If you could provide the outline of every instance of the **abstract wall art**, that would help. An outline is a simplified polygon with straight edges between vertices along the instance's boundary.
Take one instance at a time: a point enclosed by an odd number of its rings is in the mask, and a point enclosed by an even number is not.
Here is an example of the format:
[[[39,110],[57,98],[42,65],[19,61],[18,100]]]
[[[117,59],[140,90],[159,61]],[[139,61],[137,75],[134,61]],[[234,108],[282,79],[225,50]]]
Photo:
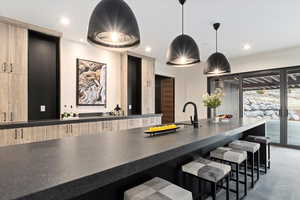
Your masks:
[[[89,60],[77,59],[77,106],[106,106],[107,96],[107,90],[106,86],[107,80],[107,65],[102,63],[91,61]]]

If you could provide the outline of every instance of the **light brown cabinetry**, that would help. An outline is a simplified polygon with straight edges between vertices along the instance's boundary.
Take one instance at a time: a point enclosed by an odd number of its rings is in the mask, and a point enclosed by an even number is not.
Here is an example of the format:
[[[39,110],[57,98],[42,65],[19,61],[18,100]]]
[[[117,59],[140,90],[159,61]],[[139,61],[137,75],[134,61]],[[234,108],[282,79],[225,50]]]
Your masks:
[[[28,30],[11,25],[0,23],[0,36],[1,40],[0,59],[1,70],[0,71],[1,94],[0,101],[0,122],[14,121],[14,122],[27,120],[27,53],[27,31]]]
[[[155,113],[155,60],[151,58],[142,58],[142,114],[151,114]]]
[[[0,146],[4,146],[20,144],[37,142],[57,139],[62,138],[75,136],[79,136],[93,134],[98,134],[110,132],[115,131],[131,129],[136,128],[152,126],[161,124],[161,117],[150,117],[146,118],[140,118],[130,119],[114,120],[94,122],[82,123],[77,123],[60,125],[56,125],[32,127],[24,128],[10,129],[0,130]]]
[[[126,119],[122,120],[119,120],[119,130],[127,130],[128,128],[128,120]]]
[[[128,129],[139,128],[139,127],[143,127],[143,123],[141,118],[137,119],[128,119]]]

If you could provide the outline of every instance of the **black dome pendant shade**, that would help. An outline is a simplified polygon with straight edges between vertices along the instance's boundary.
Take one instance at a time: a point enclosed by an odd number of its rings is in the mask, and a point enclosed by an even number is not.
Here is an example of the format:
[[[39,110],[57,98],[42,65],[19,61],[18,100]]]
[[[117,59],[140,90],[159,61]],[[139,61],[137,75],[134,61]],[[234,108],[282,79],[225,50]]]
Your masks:
[[[127,4],[127,3],[122,0],[102,0],[96,7],[93,12],[90,19],[89,23],[88,34],[87,38],[90,43],[94,44],[114,50],[126,50],[132,47],[138,46],[140,43],[140,34],[138,25],[137,21],[133,12]]]
[[[213,25],[216,32],[216,53],[215,53],[210,56],[209,57],[207,61],[207,66],[205,70],[204,69],[204,74],[215,74],[230,73],[231,71],[230,63],[228,61],[225,55],[219,52],[218,51],[218,43],[217,32],[220,26],[220,23],[216,23]]]
[[[172,42],[168,50],[167,57],[167,64],[170,65],[178,67],[186,67],[200,62],[199,49],[196,43],[193,38],[188,35],[184,34],[184,12],[183,6],[185,2],[185,0],[179,0],[179,1],[182,6],[182,34],[176,37]]]

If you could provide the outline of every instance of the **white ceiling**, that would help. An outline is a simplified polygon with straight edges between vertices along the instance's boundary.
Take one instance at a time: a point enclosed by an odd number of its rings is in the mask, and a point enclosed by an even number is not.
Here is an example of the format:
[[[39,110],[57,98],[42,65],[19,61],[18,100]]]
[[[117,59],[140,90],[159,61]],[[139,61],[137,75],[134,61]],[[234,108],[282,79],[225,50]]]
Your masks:
[[[198,44],[200,49],[201,59],[204,60],[214,51],[215,42],[214,31],[211,26],[213,22],[217,21],[222,23],[219,33],[219,49],[229,57],[234,57],[261,52],[300,45],[300,15],[299,11],[300,5],[300,0],[191,0],[187,0],[185,8],[185,32],[193,37]],[[79,41],[80,38],[86,38],[88,23],[91,12],[100,0],[0,0],[0,15],[18,19],[30,23],[58,30],[64,33],[65,37],[70,39]],[[148,54],[158,58],[164,59],[168,47],[170,43],[180,32],[181,20],[181,11],[177,0],[126,0],[136,15],[140,27],[142,43],[135,51],[144,53],[145,46],[148,45],[152,47],[152,52]],[[65,27],[59,23],[59,19],[63,16],[70,18],[70,25]],[[246,43],[250,43],[253,48],[249,51],[243,51],[242,46]]]

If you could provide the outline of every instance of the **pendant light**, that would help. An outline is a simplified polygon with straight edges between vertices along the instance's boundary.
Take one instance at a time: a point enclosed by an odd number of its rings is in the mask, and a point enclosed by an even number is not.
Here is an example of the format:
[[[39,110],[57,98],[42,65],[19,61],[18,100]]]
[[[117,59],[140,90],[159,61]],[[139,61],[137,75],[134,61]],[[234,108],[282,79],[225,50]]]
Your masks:
[[[231,68],[229,63],[226,57],[222,53],[218,52],[218,37],[217,32],[220,26],[220,23],[214,23],[213,26],[216,32],[216,53],[213,54],[208,58],[207,63],[207,67],[204,71],[204,74],[216,74],[229,73],[231,72]]]
[[[122,0],[102,0],[96,7],[93,12],[90,19],[89,23],[88,34],[87,38],[90,43],[100,46],[108,48],[112,50],[126,50],[133,47],[140,45],[140,34],[139,29],[136,18],[133,12],[127,4],[127,3]]]
[[[188,35],[184,34],[184,4],[187,0],[179,0],[180,3],[182,7],[182,34],[176,37],[172,42],[168,50],[167,57],[167,63],[168,65],[172,65],[178,67],[186,67],[200,62],[199,49],[196,43],[193,38]]]

